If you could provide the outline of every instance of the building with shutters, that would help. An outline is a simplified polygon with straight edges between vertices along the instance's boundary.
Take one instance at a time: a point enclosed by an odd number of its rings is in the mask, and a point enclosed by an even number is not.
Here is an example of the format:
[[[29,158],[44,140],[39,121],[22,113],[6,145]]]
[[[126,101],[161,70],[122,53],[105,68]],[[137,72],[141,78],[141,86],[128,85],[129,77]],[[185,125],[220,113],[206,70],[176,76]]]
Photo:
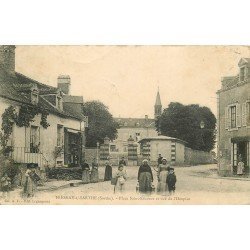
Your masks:
[[[13,158],[14,161],[20,163],[37,163],[41,168],[47,165],[52,167],[56,165],[63,166],[76,166],[81,163],[85,141],[84,133],[87,122],[87,117],[83,116],[81,111],[83,102],[82,96],[74,96],[70,95],[70,77],[63,75],[58,77],[57,87],[53,87],[37,81],[15,71],[15,46],[5,45],[0,45],[0,122],[2,125],[2,115],[12,106],[17,114],[23,107],[31,109],[33,108],[46,110],[47,114],[48,127],[41,126],[42,116],[40,113],[36,114],[28,126],[22,126],[13,121],[11,123],[11,133],[8,139],[5,154]]]
[[[162,111],[162,106],[160,97],[159,88],[158,90],[154,107],[154,119],[148,117],[146,114],[144,118],[115,118],[115,120],[119,126],[117,133],[117,138],[110,143],[110,150],[111,154],[115,155],[123,156],[127,158],[128,152],[128,146],[129,140],[133,139],[138,148],[137,153],[140,154],[140,148],[138,142],[140,140],[147,137],[153,137],[158,135],[155,124],[156,119],[161,115]]]
[[[185,162],[185,145],[187,143],[183,141],[176,138],[161,135],[161,136],[152,137],[148,137],[143,139],[139,141],[141,147],[141,151],[144,158],[149,159],[152,164],[156,165],[160,153],[171,165],[183,165]]]
[[[245,164],[245,173],[249,173],[250,161],[250,58],[243,58],[238,62],[239,74],[235,76],[231,76],[223,77],[221,81],[221,89],[217,92],[218,98],[217,108],[218,108],[217,116],[218,122],[218,170],[221,175],[231,175],[236,173],[237,166],[240,156]]]

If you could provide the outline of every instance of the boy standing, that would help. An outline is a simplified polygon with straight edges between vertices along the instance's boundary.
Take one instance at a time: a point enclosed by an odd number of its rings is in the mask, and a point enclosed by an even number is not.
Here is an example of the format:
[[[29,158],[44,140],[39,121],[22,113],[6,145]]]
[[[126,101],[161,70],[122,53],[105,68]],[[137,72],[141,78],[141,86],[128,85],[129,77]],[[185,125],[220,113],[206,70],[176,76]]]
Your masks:
[[[175,190],[175,185],[177,181],[177,180],[176,176],[174,172],[174,168],[171,167],[169,170],[169,174],[167,176],[166,180],[168,187],[169,193],[170,195],[174,194]]]

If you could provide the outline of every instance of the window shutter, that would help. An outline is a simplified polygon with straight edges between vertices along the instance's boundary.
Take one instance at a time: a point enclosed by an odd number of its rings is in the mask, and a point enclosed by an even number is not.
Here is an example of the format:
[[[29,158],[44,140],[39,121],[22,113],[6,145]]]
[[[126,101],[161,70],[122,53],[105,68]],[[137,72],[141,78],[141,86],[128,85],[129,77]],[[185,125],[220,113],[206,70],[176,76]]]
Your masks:
[[[235,144],[233,143],[231,143],[231,166],[234,166],[234,150]]]
[[[237,102],[236,109],[236,127],[241,127],[241,105],[238,103]]]
[[[227,106],[225,109],[225,129],[228,129],[229,127],[229,119],[228,115],[229,109]]]
[[[246,126],[246,116],[247,118],[246,109],[246,103],[243,103],[242,106],[242,126]]]
[[[30,131],[30,127],[25,127],[25,151],[29,151],[30,149],[30,135],[31,137]]]

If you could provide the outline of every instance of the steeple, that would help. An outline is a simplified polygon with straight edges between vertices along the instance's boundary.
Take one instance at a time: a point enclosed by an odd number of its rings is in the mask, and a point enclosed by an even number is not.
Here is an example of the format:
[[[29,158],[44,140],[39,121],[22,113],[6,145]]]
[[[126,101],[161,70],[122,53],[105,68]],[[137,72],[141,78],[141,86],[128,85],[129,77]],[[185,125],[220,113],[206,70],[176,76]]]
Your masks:
[[[160,116],[161,116],[162,112],[162,107],[160,95],[159,90],[159,86],[158,88],[158,93],[157,91],[156,101],[154,107],[154,115],[155,119]]]

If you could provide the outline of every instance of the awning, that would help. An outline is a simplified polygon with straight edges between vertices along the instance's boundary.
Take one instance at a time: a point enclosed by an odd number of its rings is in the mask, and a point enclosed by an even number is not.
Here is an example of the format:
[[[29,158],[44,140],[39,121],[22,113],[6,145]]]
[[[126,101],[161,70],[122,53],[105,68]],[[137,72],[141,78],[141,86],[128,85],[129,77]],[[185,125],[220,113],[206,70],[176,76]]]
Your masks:
[[[242,136],[244,137],[239,137],[231,138],[231,142],[235,143],[240,142],[246,142],[250,141],[250,136]]]
[[[67,128],[66,127],[67,132],[72,133],[76,133],[74,134],[82,133],[80,132],[82,131],[73,129]]]

